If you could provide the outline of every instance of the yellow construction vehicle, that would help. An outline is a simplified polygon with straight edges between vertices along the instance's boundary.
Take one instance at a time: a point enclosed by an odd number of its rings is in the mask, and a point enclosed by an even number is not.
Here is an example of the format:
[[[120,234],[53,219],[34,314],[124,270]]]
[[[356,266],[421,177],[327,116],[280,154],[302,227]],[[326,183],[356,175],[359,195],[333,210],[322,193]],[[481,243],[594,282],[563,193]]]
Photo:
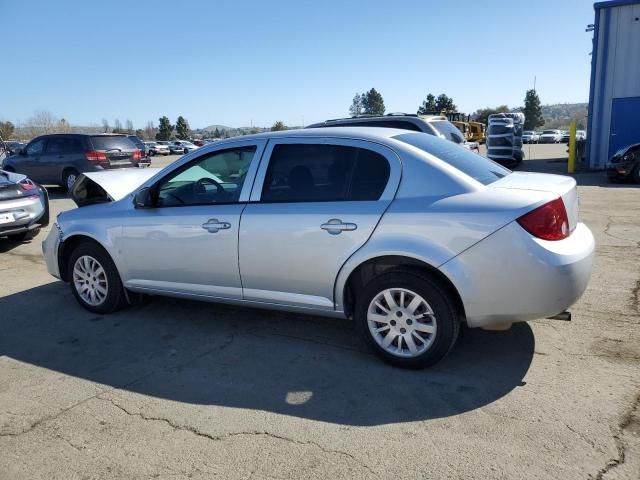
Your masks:
[[[486,143],[486,135],[485,131],[486,129],[486,125],[480,122],[469,121],[468,123],[471,133],[471,137],[470,141],[474,141],[482,144]]]

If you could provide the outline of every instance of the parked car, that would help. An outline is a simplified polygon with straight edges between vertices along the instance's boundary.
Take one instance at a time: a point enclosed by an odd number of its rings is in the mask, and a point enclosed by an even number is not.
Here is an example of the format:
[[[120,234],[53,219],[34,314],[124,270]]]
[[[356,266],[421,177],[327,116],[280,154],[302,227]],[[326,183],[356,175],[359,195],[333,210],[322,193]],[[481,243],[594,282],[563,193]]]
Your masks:
[[[582,130],[577,130],[576,135],[576,139],[579,140],[586,140],[586,131]]]
[[[145,142],[143,142],[140,138],[135,135],[127,135],[127,136],[137,148],[141,151],[142,155],[143,158],[146,159],[147,163],[150,163],[150,160],[146,157],[150,156],[148,151],[147,151]]]
[[[562,131],[554,129],[549,130],[544,130],[540,136],[539,143],[560,143],[562,139]]]
[[[24,174],[37,183],[49,185],[59,185],[69,190],[80,173],[116,168],[137,167],[145,164],[140,150],[125,135],[105,134],[52,134],[40,136],[34,139],[18,154],[6,158],[3,163],[3,170]]]
[[[640,143],[626,146],[617,151],[608,162],[606,168],[607,175],[610,180],[631,180],[637,183],[640,183]]]
[[[41,228],[47,226],[49,222],[49,206],[47,190],[24,175],[6,171],[0,169],[0,237],[6,237],[13,241],[23,241],[35,237]]]
[[[569,131],[564,130],[562,131],[561,132],[561,143],[569,143],[570,138],[570,134]]]
[[[188,141],[180,140],[175,140],[177,141],[170,142],[169,146],[171,153],[180,154],[186,154],[190,152],[199,148],[199,147],[192,143]]]
[[[67,282],[78,302],[89,311],[105,314],[123,307],[130,297],[124,291],[164,295],[354,319],[368,345],[387,362],[406,367],[421,367],[435,363],[451,350],[463,322],[471,327],[492,326],[552,316],[564,311],[581,296],[589,280],[595,243],[589,229],[578,221],[578,202],[574,178],[534,173],[516,173],[433,135],[396,129],[340,127],[271,132],[219,141],[185,156],[165,168],[107,172],[86,172],[71,191],[80,208],[62,212],[42,247],[49,273]]]
[[[538,143],[539,139],[539,134],[533,131],[523,131],[522,139],[523,143]]]
[[[366,115],[355,117],[329,120],[307,126],[306,128],[318,128],[343,126],[376,127],[395,128],[426,133],[432,135],[448,140],[472,150],[479,151],[479,146],[477,142],[469,142],[464,138],[464,134],[453,124],[449,122],[446,116],[434,115],[395,114],[383,115]]]
[[[7,150],[8,155],[12,155],[17,153],[26,146],[26,144],[22,142],[16,141],[5,141],[4,143]]]
[[[168,145],[163,144],[159,142],[145,142],[147,150],[151,156],[158,155],[163,155],[165,156],[170,154],[170,150]]]

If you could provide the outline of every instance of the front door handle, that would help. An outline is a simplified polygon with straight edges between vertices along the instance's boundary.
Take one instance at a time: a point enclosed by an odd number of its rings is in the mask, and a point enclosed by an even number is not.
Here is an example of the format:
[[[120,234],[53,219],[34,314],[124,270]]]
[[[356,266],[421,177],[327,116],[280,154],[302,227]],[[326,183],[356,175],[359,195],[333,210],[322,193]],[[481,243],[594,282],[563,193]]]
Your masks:
[[[321,225],[321,228],[331,234],[334,235],[340,234],[343,231],[352,231],[357,229],[357,225],[354,223],[346,223],[342,222],[342,220],[334,218],[329,220],[328,222]]]
[[[209,219],[206,223],[202,224],[202,228],[206,230],[210,233],[216,233],[220,230],[227,229],[231,228],[231,224],[227,222],[221,222],[214,218],[213,219]]]

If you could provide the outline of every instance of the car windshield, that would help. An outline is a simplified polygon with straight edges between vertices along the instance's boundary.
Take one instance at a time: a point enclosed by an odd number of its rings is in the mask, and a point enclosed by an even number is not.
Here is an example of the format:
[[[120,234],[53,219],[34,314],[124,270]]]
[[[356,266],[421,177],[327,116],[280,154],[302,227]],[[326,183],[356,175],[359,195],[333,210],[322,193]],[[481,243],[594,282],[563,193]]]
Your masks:
[[[558,132],[554,130],[545,130],[544,129],[543,134],[555,134]]]
[[[511,171],[495,162],[451,143],[427,134],[419,133],[408,133],[392,137],[395,139],[416,147],[421,150],[432,155],[449,164],[482,184],[487,185],[496,181],[512,172]]]
[[[434,128],[448,140],[459,144],[465,141],[460,130],[451,123],[445,120],[435,121],[429,122]]]
[[[525,131],[524,130],[523,135],[531,135],[535,132],[531,131]]]

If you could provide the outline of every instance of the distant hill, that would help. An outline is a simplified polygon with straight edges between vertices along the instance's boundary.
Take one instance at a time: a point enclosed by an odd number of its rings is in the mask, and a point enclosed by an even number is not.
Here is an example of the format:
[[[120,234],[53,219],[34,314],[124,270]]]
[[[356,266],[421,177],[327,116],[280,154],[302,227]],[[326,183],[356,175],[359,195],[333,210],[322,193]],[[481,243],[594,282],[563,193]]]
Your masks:
[[[200,129],[198,130],[207,131],[215,131],[217,128],[219,131],[228,130],[234,130],[234,128],[232,127],[227,126],[223,125],[210,125],[208,126]]]
[[[576,121],[578,129],[585,129],[587,121],[588,103],[566,103],[560,104],[541,105],[542,113],[546,123],[540,128],[561,129],[568,129],[572,121]],[[522,107],[511,110],[515,112],[521,111]]]

